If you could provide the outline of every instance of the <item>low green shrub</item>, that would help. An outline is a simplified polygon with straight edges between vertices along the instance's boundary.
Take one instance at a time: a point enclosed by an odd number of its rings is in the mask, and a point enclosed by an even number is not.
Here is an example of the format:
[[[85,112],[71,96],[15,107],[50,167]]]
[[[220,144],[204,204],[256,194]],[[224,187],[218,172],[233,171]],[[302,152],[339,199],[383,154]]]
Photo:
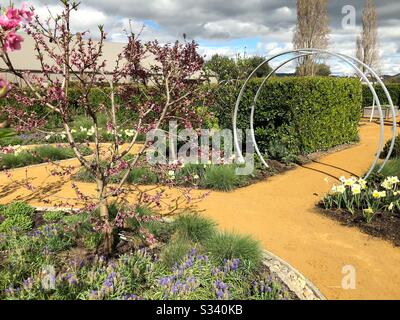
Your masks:
[[[395,140],[395,144],[390,158],[393,159],[400,158],[400,136],[397,136]],[[387,157],[391,146],[392,140],[389,140],[385,145],[383,150],[381,154],[381,158],[384,159]]]
[[[205,245],[205,250],[214,258],[221,263],[225,260],[239,259],[243,262],[247,264],[252,268],[257,268],[260,264],[262,260],[262,250],[260,244],[249,236],[245,236],[234,233],[222,232],[213,236]]]
[[[19,216],[23,216],[32,217],[35,211],[35,209],[24,202],[15,202],[8,205],[3,208],[2,213],[6,218],[10,217]]]
[[[137,184],[148,185],[155,184],[159,181],[157,174],[153,172],[150,168],[144,167],[137,167],[132,169],[126,181],[127,184]],[[82,182],[91,183],[95,182],[95,178],[93,174],[85,168],[81,168],[73,177],[74,180]],[[115,183],[115,184],[119,183],[122,179],[126,172],[127,171],[123,171],[109,178],[111,183]]]
[[[166,242],[168,242],[171,238],[175,231],[175,227],[174,224],[170,223],[166,223],[162,221],[150,221],[145,224],[146,229],[159,241]]]
[[[33,219],[32,219],[35,209],[28,205],[22,202],[15,202],[11,204],[3,207],[0,213],[5,219],[0,225],[0,232],[11,232],[12,230],[23,231],[28,231],[32,229],[33,225]]]
[[[236,167],[232,165],[220,165],[218,166],[208,166],[201,181],[201,185],[206,188],[214,190],[225,191],[230,191],[244,185],[249,178],[246,176],[240,176],[236,174]]]
[[[163,264],[171,269],[174,265],[182,263],[185,258],[187,254],[193,246],[191,242],[185,239],[178,237],[173,240],[165,246],[162,250],[160,254],[160,258]]]
[[[201,216],[197,214],[184,214],[176,219],[173,224],[175,229],[180,237],[189,241],[196,243],[204,243],[215,235],[216,231],[216,226],[215,222],[207,218]]]
[[[400,159],[394,159],[388,161],[385,166],[380,173],[380,175],[384,178],[396,176],[400,178]]]
[[[36,147],[30,150],[25,150],[15,154],[4,154],[0,155],[0,168],[6,169],[23,167],[31,165],[43,163],[49,161],[58,161],[73,158],[76,156],[72,149],[64,147],[40,146],[41,147]],[[85,157],[93,152],[87,147],[81,147],[80,150]]]
[[[45,221],[49,223],[54,222],[58,222],[63,219],[63,218],[65,215],[65,213],[61,211],[49,211],[44,213],[43,212],[43,217],[44,221]]]
[[[94,251],[98,249],[102,243],[103,241],[103,236],[101,233],[93,232],[88,232],[88,233],[84,235],[83,241],[85,248],[86,248],[91,251]]]
[[[33,225],[33,220],[29,216],[17,215],[15,216],[9,217],[4,220],[0,225],[0,232],[9,232],[13,230],[22,231],[28,231],[32,229]]]

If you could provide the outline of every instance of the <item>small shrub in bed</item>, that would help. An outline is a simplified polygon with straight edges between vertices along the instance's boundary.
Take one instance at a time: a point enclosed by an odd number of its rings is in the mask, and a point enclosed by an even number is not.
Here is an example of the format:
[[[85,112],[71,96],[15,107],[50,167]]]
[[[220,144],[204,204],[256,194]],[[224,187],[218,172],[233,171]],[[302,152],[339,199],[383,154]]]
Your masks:
[[[385,178],[393,176],[396,176],[400,178],[400,159],[392,159],[394,160],[389,160],[379,174],[376,172],[374,172],[375,176],[376,176],[382,180]]]
[[[0,232],[9,232],[13,230],[22,231],[26,231],[31,230],[33,224],[33,220],[32,218],[35,211],[32,207],[22,202],[15,202],[3,208],[0,213],[4,217],[4,221],[0,225]]]
[[[184,259],[187,254],[193,246],[191,242],[183,238],[177,237],[165,246],[161,252],[160,257],[163,264],[171,269],[175,264],[180,264]]]
[[[31,165],[43,163],[49,161],[56,161],[74,158],[75,154],[72,149],[63,147],[44,146],[40,146],[29,150],[24,150],[18,153],[12,154],[4,154],[0,155],[0,168],[6,169],[23,167]],[[82,147],[81,151],[84,156],[91,154],[91,150],[86,147]]]
[[[391,155],[391,159],[395,159],[400,158],[400,136],[397,136],[395,140],[395,143],[393,151]],[[385,145],[383,150],[381,154],[381,158],[384,159],[386,158],[389,152],[392,141],[393,140],[389,140]]]
[[[45,221],[49,223],[55,222],[59,222],[65,216],[64,212],[60,211],[50,211],[43,213],[43,216],[42,214],[44,221]]]
[[[126,181],[127,184],[140,184],[144,185],[155,184],[158,182],[158,176],[147,167],[137,167],[132,169]],[[95,178],[92,173],[91,173],[85,168],[81,168],[73,177],[74,180],[82,182],[91,183],[95,182]],[[120,182],[126,172],[124,171],[116,175],[110,177],[110,182],[115,184]]]
[[[234,233],[222,232],[213,236],[205,245],[205,250],[218,261],[222,262],[225,260],[239,259],[245,263],[251,268],[255,268],[259,267],[262,260],[262,250],[260,244],[249,236],[245,236]]]
[[[202,187],[208,188],[213,190],[226,191],[230,191],[245,184],[248,177],[236,175],[236,167],[232,165],[220,165],[218,166],[208,166],[204,174],[204,176],[201,182]]]
[[[215,235],[216,231],[216,226],[215,222],[211,220],[201,216],[197,214],[186,214],[177,218],[174,222],[174,226],[180,237],[187,240],[194,242],[204,243]]]

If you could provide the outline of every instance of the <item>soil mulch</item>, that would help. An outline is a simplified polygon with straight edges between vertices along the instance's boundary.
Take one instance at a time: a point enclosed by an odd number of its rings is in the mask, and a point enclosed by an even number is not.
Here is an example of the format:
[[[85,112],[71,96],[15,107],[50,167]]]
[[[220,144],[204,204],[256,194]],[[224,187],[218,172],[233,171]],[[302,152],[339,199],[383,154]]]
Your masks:
[[[383,213],[377,214],[374,219],[371,223],[367,223],[361,215],[361,212],[354,216],[347,212],[340,210],[326,210],[322,208],[319,210],[323,215],[328,217],[341,223],[342,225],[350,227],[355,227],[359,229],[365,233],[371,236],[380,238],[389,241],[395,245],[396,247],[400,247],[400,215],[387,212]]]

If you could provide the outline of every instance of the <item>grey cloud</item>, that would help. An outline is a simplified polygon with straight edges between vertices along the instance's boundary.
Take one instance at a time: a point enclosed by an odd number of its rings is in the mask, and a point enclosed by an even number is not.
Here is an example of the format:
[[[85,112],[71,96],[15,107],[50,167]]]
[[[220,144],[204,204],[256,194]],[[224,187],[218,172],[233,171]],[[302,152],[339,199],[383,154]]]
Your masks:
[[[147,27],[143,35],[144,39],[155,38],[165,41],[181,38],[184,32],[190,39],[220,41],[221,45],[225,45],[227,40],[241,39],[248,37],[255,37],[260,38],[262,43],[267,44],[271,42],[282,42],[286,45],[290,44],[292,37],[292,31],[296,21],[296,0],[231,0],[227,1],[207,0],[121,0],[117,1],[103,0],[82,0],[81,2],[84,7],[94,8],[102,12],[107,18],[106,30],[110,33],[113,40],[120,40],[121,29],[129,18],[134,20],[137,26],[145,20],[155,21],[160,28]],[[355,38],[360,31],[362,10],[364,6],[364,0],[329,0],[329,7],[330,27],[332,32],[331,47],[351,53],[355,44]],[[375,0],[378,9],[381,43],[383,49],[397,47],[397,52],[400,52],[400,35],[398,31],[400,24],[400,0]],[[353,30],[344,30],[341,25],[343,16],[342,9],[344,5],[351,5],[355,7],[357,15],[357,27]],[[390,61],[397,62],[397,58],[391,59],[384,51],[383,59],[387,65],[383,68],[387,71],[391,70]],[[58,0],[31,0],[36,3],[45,4],[56,4]]]

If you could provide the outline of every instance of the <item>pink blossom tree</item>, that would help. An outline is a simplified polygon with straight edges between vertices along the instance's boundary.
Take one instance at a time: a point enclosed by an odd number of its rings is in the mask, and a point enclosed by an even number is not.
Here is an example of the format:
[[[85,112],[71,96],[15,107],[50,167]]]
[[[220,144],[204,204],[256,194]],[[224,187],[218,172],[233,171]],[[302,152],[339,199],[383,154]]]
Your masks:
[[[0,17],[0,41],[2,48],[0,56],[7,66],[8,71],[22,80],[24,87],[18,87],[2,81],[0,86],[3,96],[7,91],[9,96],[22,103],[24,108],[7,107],[6,111],[10,120],[21,130],[45,132],[43,128],[46,120],[38,117],[30,108],[33,104],[40,104],[48,110],[48,114],[58,114],[61,118],[67,141],[82,166],[94,176],[96,181],[96,194],[95,198],[84,195],[74,183],[73,186],[79,199],[84,201],[87,208],[99,209],[101,218],[98,223],[104,233],[104,252],[111,253],[113,245],[113,229],[122,222],[120,214],[114,222],[110,219],[108,205],[111,198],[120,197],[128,192],[125,183],[131,170],[141,163],[144,154],[152,144],[144,143],[133,157],[127,160],[126,156],[131,153],[138,140],[139,135],[152,130],[164,128],[169,120],[179,121],[182,126],[189,127],[201,124],[203,118],[196,113],[195,102],[204,98],[204,93],[201,89],[199,77],[195,77],[202,69],[203,59],[197,52],[197,44],[193,42],[162,45],[156,41],[143,43],[131,32],[127,32],[127,45],[119,55],[112,73],[107,72],[103,52],[106,35],[103,27],[99,26],[100,37],[95,42],[88,31],[73,32],[71,28],[71,14],[79,8],[79,4],[69,0],[61,0],[63,7],[62,13],[41,21],[25,4],[20,11],[11,6],[5,10],[5,14]],[[75,139],[70,124],[72,113],[70,99],[71,77],[79,93],[78,101],[84,112],[93,124],[92,132],[94,139],[94,155],[90,158],[83,156]],[[34,75],[15,69],[11,55],[13,50],[18,50],[23,39],[17,32],[23,22],[25,32],[34,40],[37,60],[41,63],[41,75]],[[99,113],[107,114],[107,129],[112,137],[111,145],[105,153],[100,137]],[[135,188],[141,201],[159,203],[162,196],[162,191],[151,194]],[[105,88],[101,89],[108,101],[107,105],[97,105],[90,100],[90,93],[95,88]],[[118,123],[117,112],[124,108],[133,111],[137,116],[133,119],[125,119],[125,123]],[[128,126],[134,133],[128,143],[124,145],[119,132],[120,126]],[[110,178],[125,171],[122,179],[118,185],[110,185]],[[145,99],[139,103],[132,98],[141,90],[146,90]],[[142,61],[150,55],[157,62],[146,69]]]

